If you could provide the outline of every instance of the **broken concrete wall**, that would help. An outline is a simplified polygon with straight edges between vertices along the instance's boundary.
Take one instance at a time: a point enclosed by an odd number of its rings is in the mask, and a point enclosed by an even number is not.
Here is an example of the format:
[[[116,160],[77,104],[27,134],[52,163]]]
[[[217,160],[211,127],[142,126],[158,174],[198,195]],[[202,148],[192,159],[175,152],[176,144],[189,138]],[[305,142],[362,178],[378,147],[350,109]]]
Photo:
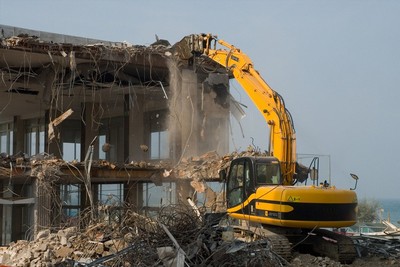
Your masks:
[[[197,148],[197,137],[199,122],[198,110],[196,108],[198,100],[198,95],[197,78],[196,74],[189,70],[184,69],[182,72],[177,72],[176,69],[172,69],[171,74],[171,93],[169,125],[171,129],[171,137],[173,141],[175,149],[175,153],[174,157],[178,159],[195,155]]]
[[[152,48],[139,46],[127,46],[121,43],[99,42],[89,45],[78,38],[62,38],[72,43],[58,43],[59,35],[53,34],[54,40],[48,39],[51,35],[40,32],[3,27],[4,37],[8,34],[17,33],[21,35],[2,39],[2,61],[0,65],[2,78],[0,93],[4,96],[1,105],[5,106],[0,117],[2,121],[13,121],[15,117],[19,117],[23,120],[47,116],[46,121],[42,122],[45,126],[68,109],[74,110],[76,115],[72,119],[79,119],[83,122],[81,146],[84,153],[93,139],[97,135],[103,119],[111,119],[117,117],[127,118],[126,112],[130,109],[124,107],[137,105],[137,101],[130,101],[138,95],[152,95],[149,89],[153,88],[153,80],[160,84],[165,82],[168,72],[165,66],[163,53],[167,47]],[[58,147],[45,151],[62,156],[64,152],[61,144],[62,134],[59,130],[52,141],[58,143]],[[113,158],[126,160],[129,154],[127,150],[120,154],[124,156]],[[118,149],[123,150],[124,146],[118,143]],[[130,138],[127,133],[123,133],[126,139]],[[23,109],[19,108],[21,103],[25,104]],[[45,147],[50,148],[50,141]],[[39,37],[46,36],[45,40]],[[7,102],[12,97],[13,101]],[[100,153],[96,149],[95,154]]]
[[[229,146],[229,105],[229,87],[227,75],[210,74],[206,75],[196,73],[189,69],[183,69],[182,71],[174,74],[171,69],[171,90],[172,98],[170,102],[170,119],[169,123],[171,130],[175,150],[175,158],[179,159],[193,156],[197,156],[213,150],[222,155],[228,152]]]
[[[199,150],[205,153],[214,150],[220,155],[226,154],[229,149],[229,120],[225,119],[229,117],[230,111],[229,79],[227,74],[213,73],[209,73],[201,85],[201,104],[198,108],[200,111],[202,122],[199,137],[201,141]]]
[[[178,62],[171,56],[170,47],[158,43],[148,47],[98,41],[93,44],[84,43],[87,39],[53,36],[55,41],[48,41],[51,34],[40,32],[12,28],[3,26],[5,35],[15,33],[21,35],[2,39],[2,61],[0,65],[3,78],[0,92],[5,98],[13,96],[13,100],[1,114],[1,120],[12,120],[18,116],[24,119],[42,117],[46,113],[46,118],[42,123],[46,126],[68,109],[73,109],[74,115],[68,119],[82,120],[82,127],[80,160],[82,160],[92,140],[100,135],[99,131],[104,122],[120,116],[124,123],[122,132],[119,144],[111,144],[111,151],[118,149],[117,155],[109,156],[114,153],[106,154],[108,160],[135,160],[152,158],[138,149],[141,144],[150,145],[148,125],[144,117],[146,112],[162,110],[170,106],[169,117],[172,125],[170,129],[171,157],[176,160],[182,157],[205,153],[212,146],[221,154],[227,152],[227,137],[228,127],[226,122],[229,118],[228,108],[217,101],[215,96],[208,97],[211,86],[215,89],[218,85],[214,78],[202,85],[208,74]],[[48,153],[63,156],[62,131],[54,128],[55,136],[45,146]],[[102,143],[95,147],[94,158],[100,158]],[[211,91],[220,98],[220,92],[227,92],[227,87],[222,90]],[[27,103],[24,110],[16,108],[20,102]],[[56,43],[60,40],[68,40],[72,43]]]

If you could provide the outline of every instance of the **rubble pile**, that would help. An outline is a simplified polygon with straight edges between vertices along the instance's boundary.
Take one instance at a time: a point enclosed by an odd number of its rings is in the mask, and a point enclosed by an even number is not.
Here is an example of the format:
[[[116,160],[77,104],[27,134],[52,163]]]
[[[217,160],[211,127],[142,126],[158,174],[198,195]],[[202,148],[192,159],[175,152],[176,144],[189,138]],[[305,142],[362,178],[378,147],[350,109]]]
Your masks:
[[[81,230],[77,227],[71,227],[55,231],[48,229],[40,231],[32,242],[21,240],[11,244],[0,257],[0,264],[11,266],[132,266],[170,266],[180,261],[184,262],[186,266],[232,266],[253,265],[257,263],[268,263],[272,266],[279,266],[284,260],[274,254],[268,245],[268,241],[247,243],[236,239],[225,239],[223,234],[226,229],[198,215],[191,207],[184,204],[164,207],[154,219],[134,213],[132,209],[125,210],[123,215],[93,223]]]
[[[83,232],[78,231],[77,227],[72,227],[54,232],[48,230],[44,230],[38,233],[34,241],[30,241],[20,240],[11,244],[2,256],[2,264],[13,266],[53,266],[68,259],[76,261],[80,261],[84,262],[89,261],[94,257],[109,255],[125,247],[126,243],[123,238],[117,237],[115,239],[101,240],[99,236],[102,236],[96,232],[96,236],[88,230]],[[99,232],[103,225],[96,225]]]
[[[309,254],[301,254],[296,257],[295,257],[291,263],[292,267],[310,266],[314,266],[335,267],[340,267],[345,266],[347,265],[343,265],[339,262],[337,262],[327,257],[316,257]]]
[[[62,167],[63,166],[68,166],[83,167],[85,162],[79,162],[75,160],[70,162],[65,161],[56,157],[52,155],[44,154],[39,154],[30,157],[25,154],[20,153],[13,155],[9,155],[5,153],[0,153],[0,175],[2,171],[6,174],[9,174],[10,170],[9,168],[17,166],[24,167],[38,167],[44,164],[47,165]],[[171,165],[164,162],[155,162],[137,161],[133,161],[129,163],[124,166],[117,166],[117,164],[104,160],[93,160],[92,163],[93,167],[114,169],[117,167],[145,168],[165,168]],[[31,174],[34,175],[35,173]]]
[[[357,247],[359,251],[362,256],[379,256],[384,259],[395,259],[400,260],[400,236],[390,236],[392,235],[384,236],[376,236],[360,235],[353,238]]]
[[[256,150],[251,146],[245,151],[239,152],[235,151],[235,152],[225,155],[221,157],[215,151],[211,151],[206,153],[201,156],[197,157],[186,158],[182,159],[178,165],[173,168],[173,172],[176,177],[181,178],[188,178],[201,181],[205,179],[210,180],[219,178],[219,171],[224,169],[228,169],[232,160],[239,157],[250,156],[267,156],[267,154]]]

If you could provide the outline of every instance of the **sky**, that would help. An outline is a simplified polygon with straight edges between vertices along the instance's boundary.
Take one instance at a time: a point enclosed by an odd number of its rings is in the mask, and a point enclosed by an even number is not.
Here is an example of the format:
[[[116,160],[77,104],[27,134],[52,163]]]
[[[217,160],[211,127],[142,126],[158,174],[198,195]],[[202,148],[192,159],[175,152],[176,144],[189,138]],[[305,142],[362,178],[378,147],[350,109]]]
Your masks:
[[[335,187],[346,189],[354,187],[354,183],[349,174],[354,173],[359,176],[357,192],[359,198],[400,198],[400,176],[396,168],[399,163],[400,111],[398,104],[400,100],[400,0],[343,0],[329,1],[317,0],[287,1],[283,0],[235,1],[230,0],[206,1],[175,0],[163,1],[131,1],[125,0],[107,1],[103,0],[79,1],[38,0],[34,1],[10,1],[0,0],[0,24],[56,33],[113,41],[124,41],[139,45],[149,45],[155,41],[155,34],[173,44],[189,34],[211,33],[239,48],[251,58],[255,68],[273,89],[283,96],[287,107],[293,116],[296,132],[299,160],[310,154],[320,155],[321,177],[327,177]],[[241,122],[244,138],[236,122],[232,122],[235,135],[233,139],[236,148],[245,149],[254,140],[254,144],[263,151],[268,148],[268,130],[265,122],[241,88],[232,81],[231,90],[236,99],[247,106],[247,117]]]

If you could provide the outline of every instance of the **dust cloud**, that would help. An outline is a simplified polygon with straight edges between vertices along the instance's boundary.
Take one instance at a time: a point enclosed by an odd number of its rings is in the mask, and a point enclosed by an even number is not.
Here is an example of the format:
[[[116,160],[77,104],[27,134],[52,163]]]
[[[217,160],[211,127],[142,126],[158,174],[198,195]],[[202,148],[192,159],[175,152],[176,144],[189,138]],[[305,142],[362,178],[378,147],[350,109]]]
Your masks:
[[[169,114],[168,119],[169,141],[171,145],[171,157],[180,162],[183,158],[187,158],[201,155],[209,151],[215,151],[221,155],[227,153],[229,149],[229,105],[228,80],[226,75],[210,73],[206,74],[199,74],[191,69],[180,69],[175,61],[171,60],[168,62],[169,74]]]

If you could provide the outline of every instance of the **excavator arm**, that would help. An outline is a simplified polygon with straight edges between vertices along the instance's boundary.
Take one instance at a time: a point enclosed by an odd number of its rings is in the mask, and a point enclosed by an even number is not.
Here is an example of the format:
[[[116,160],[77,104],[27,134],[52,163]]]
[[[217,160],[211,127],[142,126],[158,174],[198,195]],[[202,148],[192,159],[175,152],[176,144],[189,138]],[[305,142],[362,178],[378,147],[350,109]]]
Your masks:
[[[291,185],[294,180],[296,169],[296,142],[295,131],[291,115],[285,106],[283,98],[267,84],[255,69],[250,58],[239,49],[223,40],[218,40],[215,36],[209,35],[192,35],[190,40],[192,49],[192,53],[205,56],[217,63],[226,68],[229,73],[232,74],[245,91],[262,115],[270,128],[269,147],[269,154],[277,158],[280,162],[284,185]],[[217,43],[224,47],[219,49],[215,48]]]

